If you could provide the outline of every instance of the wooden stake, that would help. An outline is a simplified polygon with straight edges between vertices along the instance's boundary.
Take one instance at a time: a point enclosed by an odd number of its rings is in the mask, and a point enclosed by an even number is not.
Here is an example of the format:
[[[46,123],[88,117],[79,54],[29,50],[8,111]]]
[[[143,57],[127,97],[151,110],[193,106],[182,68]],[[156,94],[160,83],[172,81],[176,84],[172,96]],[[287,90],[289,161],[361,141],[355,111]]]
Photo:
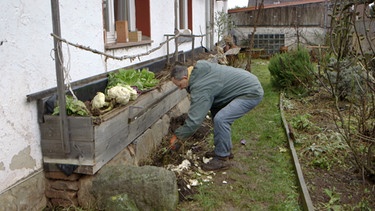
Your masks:
[[[68,154],[70,153],[70,146],[68,121],[66,111],[66,101],[65,97],[66,89],[64,81],[63,62],[63,56],[61,48],[62,48],[61,43],[58,39],[54,38],[55,62],[55,64],[57,83],[58,98],[59,106],[60,129],[63,148],[65,153]],[[59,6],[59,0],[51,0],[52,23],[53,25],[53,33],[60,37],[61,35],[60,19]]]

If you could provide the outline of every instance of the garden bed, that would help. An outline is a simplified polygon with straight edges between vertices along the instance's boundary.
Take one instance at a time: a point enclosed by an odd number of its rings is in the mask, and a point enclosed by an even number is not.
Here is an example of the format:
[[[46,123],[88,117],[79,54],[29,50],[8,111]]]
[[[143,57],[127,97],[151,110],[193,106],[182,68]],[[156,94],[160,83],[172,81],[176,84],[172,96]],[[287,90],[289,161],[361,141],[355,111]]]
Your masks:
[[[303,98],[285,99],[283,103],[284,107],[284,113],[288,122],[293,127],[294,143],[313,204],[316,210],[370,210],[375,208],[375,178],[369,177],[362,172],[355,163],[355,160],[350,149],[342,138],[334,121],[338,117],[335,111],[334,104],[332,96],[323,89],[320,89],[308,96]],[[348,108],[345,102],[341,102],[342,109]],[[355,144],[361,144],[360,141]]]

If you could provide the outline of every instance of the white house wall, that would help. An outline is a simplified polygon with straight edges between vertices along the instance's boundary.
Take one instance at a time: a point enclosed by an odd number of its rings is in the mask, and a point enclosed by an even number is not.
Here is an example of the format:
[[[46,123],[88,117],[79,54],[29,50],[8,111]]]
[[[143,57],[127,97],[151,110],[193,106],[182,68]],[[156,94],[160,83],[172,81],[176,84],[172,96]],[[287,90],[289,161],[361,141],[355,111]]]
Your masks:
[[[35,172],[42,170],[42,157],[40,143],[40,134],[37,117],[37,109],[36,102],[26,102],[26,95],[42,91],[56,86],[56,78],[53,46],[52,29],[51,2],[47,0],[0,0],[0,53],[1,69],[0,86],[2,92],[0,106],[0,166],[0,194],[19,181]],[[62,38],[74,43],[89,47],[99,51],[104,51],[102,9],[102,0],[61,0],[59,5],[60,13],[61,34]],[[63,45],[63,55],[66,69],[70,74],[71,81],[75,81],[100,74],[123,67],[166,55],[166,45],[159,50],[149,55],[133,61],[126,60],[120,61],[109,59],[105,62],[102,56],[70,46]],[[145,46],[105,52],[118,56],[140,54],[157,47],[165,40],[164,34],[173,33],[174,29],[174,0],[150,0],[151,31],[153,43]],[[193,32],[197,34],[206,33],[205,13],[207,9],[203,0],[193,0]],[[191,44],[180,45],[178,50],[191,51]],[[195,47],[201,47],[200,41],[196,40]],[[173,43],[170,52],[174,52]]]

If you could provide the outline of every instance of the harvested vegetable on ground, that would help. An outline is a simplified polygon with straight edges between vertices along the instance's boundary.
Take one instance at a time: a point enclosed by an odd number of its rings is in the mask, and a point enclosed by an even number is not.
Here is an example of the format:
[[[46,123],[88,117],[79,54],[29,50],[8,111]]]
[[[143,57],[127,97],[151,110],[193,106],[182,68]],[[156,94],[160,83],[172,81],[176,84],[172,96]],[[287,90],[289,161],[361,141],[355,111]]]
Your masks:
[[[119,84],[115,86],[107,90],[109,91],[107,91],[109,99],[115,99],[116,103],[118,103],[124,105],[128,103],[129,101],[133,101],[137,99],[138,95],[137,91],[128,85]]]
[[[96,96],[95,96],[91,102],[92,106],[92,108],[96,109],[100,109],[109,105],[109,103],[105,101],[107,100],[105,99],[105,94],[101,92],[97,92]]]
[[[111,73],[109,73],[108,78],[108,82],[107,89],[109,89],[120,84],[124,85],[128,85],[132,87],[137,87],[138,90],[142,91],[147,90],[156,86],[159,82],[159,80],[155,78],[155,74],[147,69],[137,70],[132,69],[130,70],[121,69],[117,72]]]
[[[130,93],[128,89],[123,86],[119,85],[113,87],[109,89],[108,90],[108,97],[112,99],[115,99],[116,103],[123,105],[127,104],[129,102],[130,98]]]

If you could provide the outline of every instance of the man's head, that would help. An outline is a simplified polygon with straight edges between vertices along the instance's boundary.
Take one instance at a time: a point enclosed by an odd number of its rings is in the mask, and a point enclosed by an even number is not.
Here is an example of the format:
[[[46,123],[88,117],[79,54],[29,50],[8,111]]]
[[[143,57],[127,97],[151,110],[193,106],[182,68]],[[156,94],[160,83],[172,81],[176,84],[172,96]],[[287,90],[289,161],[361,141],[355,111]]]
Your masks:
[[[179,65],[176,65],[172,70],[171,75],[171,79],[174,84],[181,89],[184,89],[188,87],[188,71],[187,67]]]

